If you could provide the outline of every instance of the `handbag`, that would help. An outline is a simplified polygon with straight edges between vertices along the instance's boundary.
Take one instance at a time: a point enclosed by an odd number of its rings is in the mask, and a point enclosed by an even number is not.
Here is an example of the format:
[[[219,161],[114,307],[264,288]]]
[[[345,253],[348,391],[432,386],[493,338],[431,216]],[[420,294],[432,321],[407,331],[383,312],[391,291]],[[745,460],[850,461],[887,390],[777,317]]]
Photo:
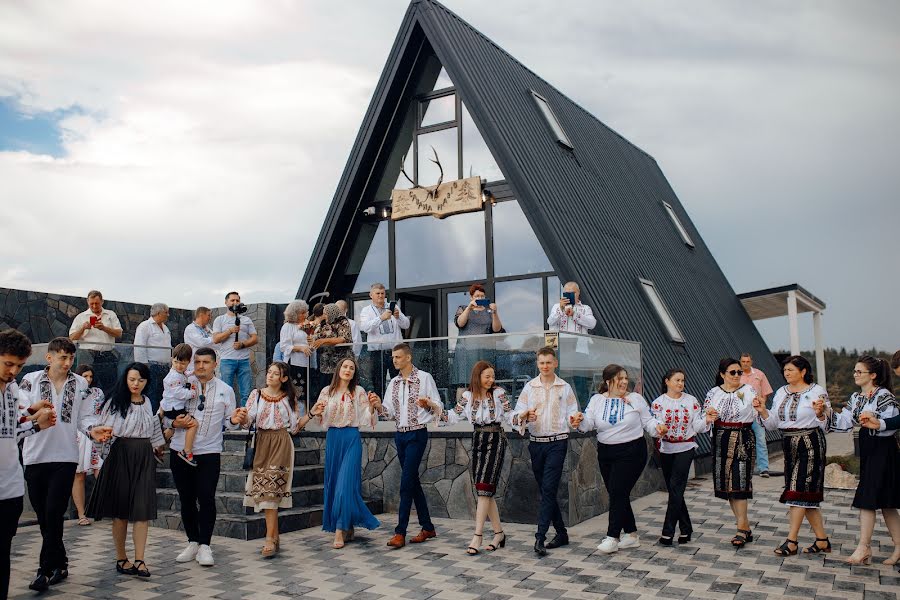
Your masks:
[[[252,470],[255,456],[256,427],[254,422],[250,427],[249,433],[245,444],[245,448],[243,464],[242,466],[244,470]],[[260,394],[259,389],[256,393]]]

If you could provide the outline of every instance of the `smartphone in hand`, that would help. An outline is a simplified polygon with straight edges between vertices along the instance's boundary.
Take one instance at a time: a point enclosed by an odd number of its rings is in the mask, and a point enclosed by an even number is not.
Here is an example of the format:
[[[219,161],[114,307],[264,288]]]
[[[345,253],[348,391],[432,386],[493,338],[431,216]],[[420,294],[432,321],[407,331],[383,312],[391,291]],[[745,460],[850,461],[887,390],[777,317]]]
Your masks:
[[[568,299],[570,305],[575,305],[576,301],[574,292],[563,292],[562,297]]]
[[[393,314],[394,310],[395,311],[397,304],[397,302],[395,301],[390,301],[389,304],[389,311]]]
[[[476,305],[484,307],[489,307],[491,303],[491,300],[487,298],[483,298],[481,299],[477,299],[476,301]]]

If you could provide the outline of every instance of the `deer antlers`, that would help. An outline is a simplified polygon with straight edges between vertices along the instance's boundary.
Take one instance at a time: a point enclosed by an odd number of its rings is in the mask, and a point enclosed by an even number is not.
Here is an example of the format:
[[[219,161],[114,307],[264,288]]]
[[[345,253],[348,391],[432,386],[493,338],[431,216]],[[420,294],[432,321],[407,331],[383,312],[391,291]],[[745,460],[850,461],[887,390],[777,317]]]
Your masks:
[[[430,199],[434,198],[438,189],[442,183],[444,174],[443,169],[436,151],[434,147],[431,146],[435,158],[428,159],[439,167],[440,174],[436,184],[430,189],[415,183],[414,182],[405,171],[405,166],[406,154],[404,154],[401,160],[401,173],[409,182],[414,187],[411,189],[423,189],[427,191],[429,200]]]

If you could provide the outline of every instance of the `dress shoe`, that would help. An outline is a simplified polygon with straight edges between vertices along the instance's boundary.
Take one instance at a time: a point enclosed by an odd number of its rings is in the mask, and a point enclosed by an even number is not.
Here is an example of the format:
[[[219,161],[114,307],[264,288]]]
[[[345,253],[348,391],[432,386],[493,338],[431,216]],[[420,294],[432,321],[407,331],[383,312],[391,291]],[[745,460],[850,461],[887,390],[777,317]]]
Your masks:
[[[423,529],[418,534],[410,539],[410,543],[422,543],[429,539],[437,537],[436,531],[432,530],[430,531]]]
[[[68,572],[67,567],[63,569],[54,569],[48,578],[48,582],[51,586],[59,583],[68,577]]]
[[[406,544],[405,536],[400,534],[394,534],[394,536],[387,542],[387,546],[395,548],[403,548]]]
[[[49,587],[49,582],[47,577],[43,573],[41,569],[38,569],[36,575],[35,579],[28,585],[29,589],[39,592],[45,592]]]
[[[537,539],[534,545],[534,552],[540,557],[545,557],[548,553],[543,540]]]
[[[546,544],[546,549],[553,549],[568,545],[569,543],[569,539],[567,534],[563,534],[557,533],[551,541]]]

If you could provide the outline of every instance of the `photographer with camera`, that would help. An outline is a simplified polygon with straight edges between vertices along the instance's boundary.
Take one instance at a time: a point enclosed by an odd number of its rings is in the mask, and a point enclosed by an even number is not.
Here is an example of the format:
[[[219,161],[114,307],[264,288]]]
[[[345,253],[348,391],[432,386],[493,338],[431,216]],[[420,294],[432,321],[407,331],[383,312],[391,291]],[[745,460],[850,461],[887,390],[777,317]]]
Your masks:
[[[239,406],[245,406],[253,384],[253,377],[249,358],[252,347],[257,344],[258,338],[256,329],[251,319],[243,314],[249,309],[241,301],[239,293],[232,290],[226,296],[225,301],[228,311],[214,320],[213,329],[213,341],[219,345],[219,357],[220,379],[232,387],[237,376],[239,395]]]

